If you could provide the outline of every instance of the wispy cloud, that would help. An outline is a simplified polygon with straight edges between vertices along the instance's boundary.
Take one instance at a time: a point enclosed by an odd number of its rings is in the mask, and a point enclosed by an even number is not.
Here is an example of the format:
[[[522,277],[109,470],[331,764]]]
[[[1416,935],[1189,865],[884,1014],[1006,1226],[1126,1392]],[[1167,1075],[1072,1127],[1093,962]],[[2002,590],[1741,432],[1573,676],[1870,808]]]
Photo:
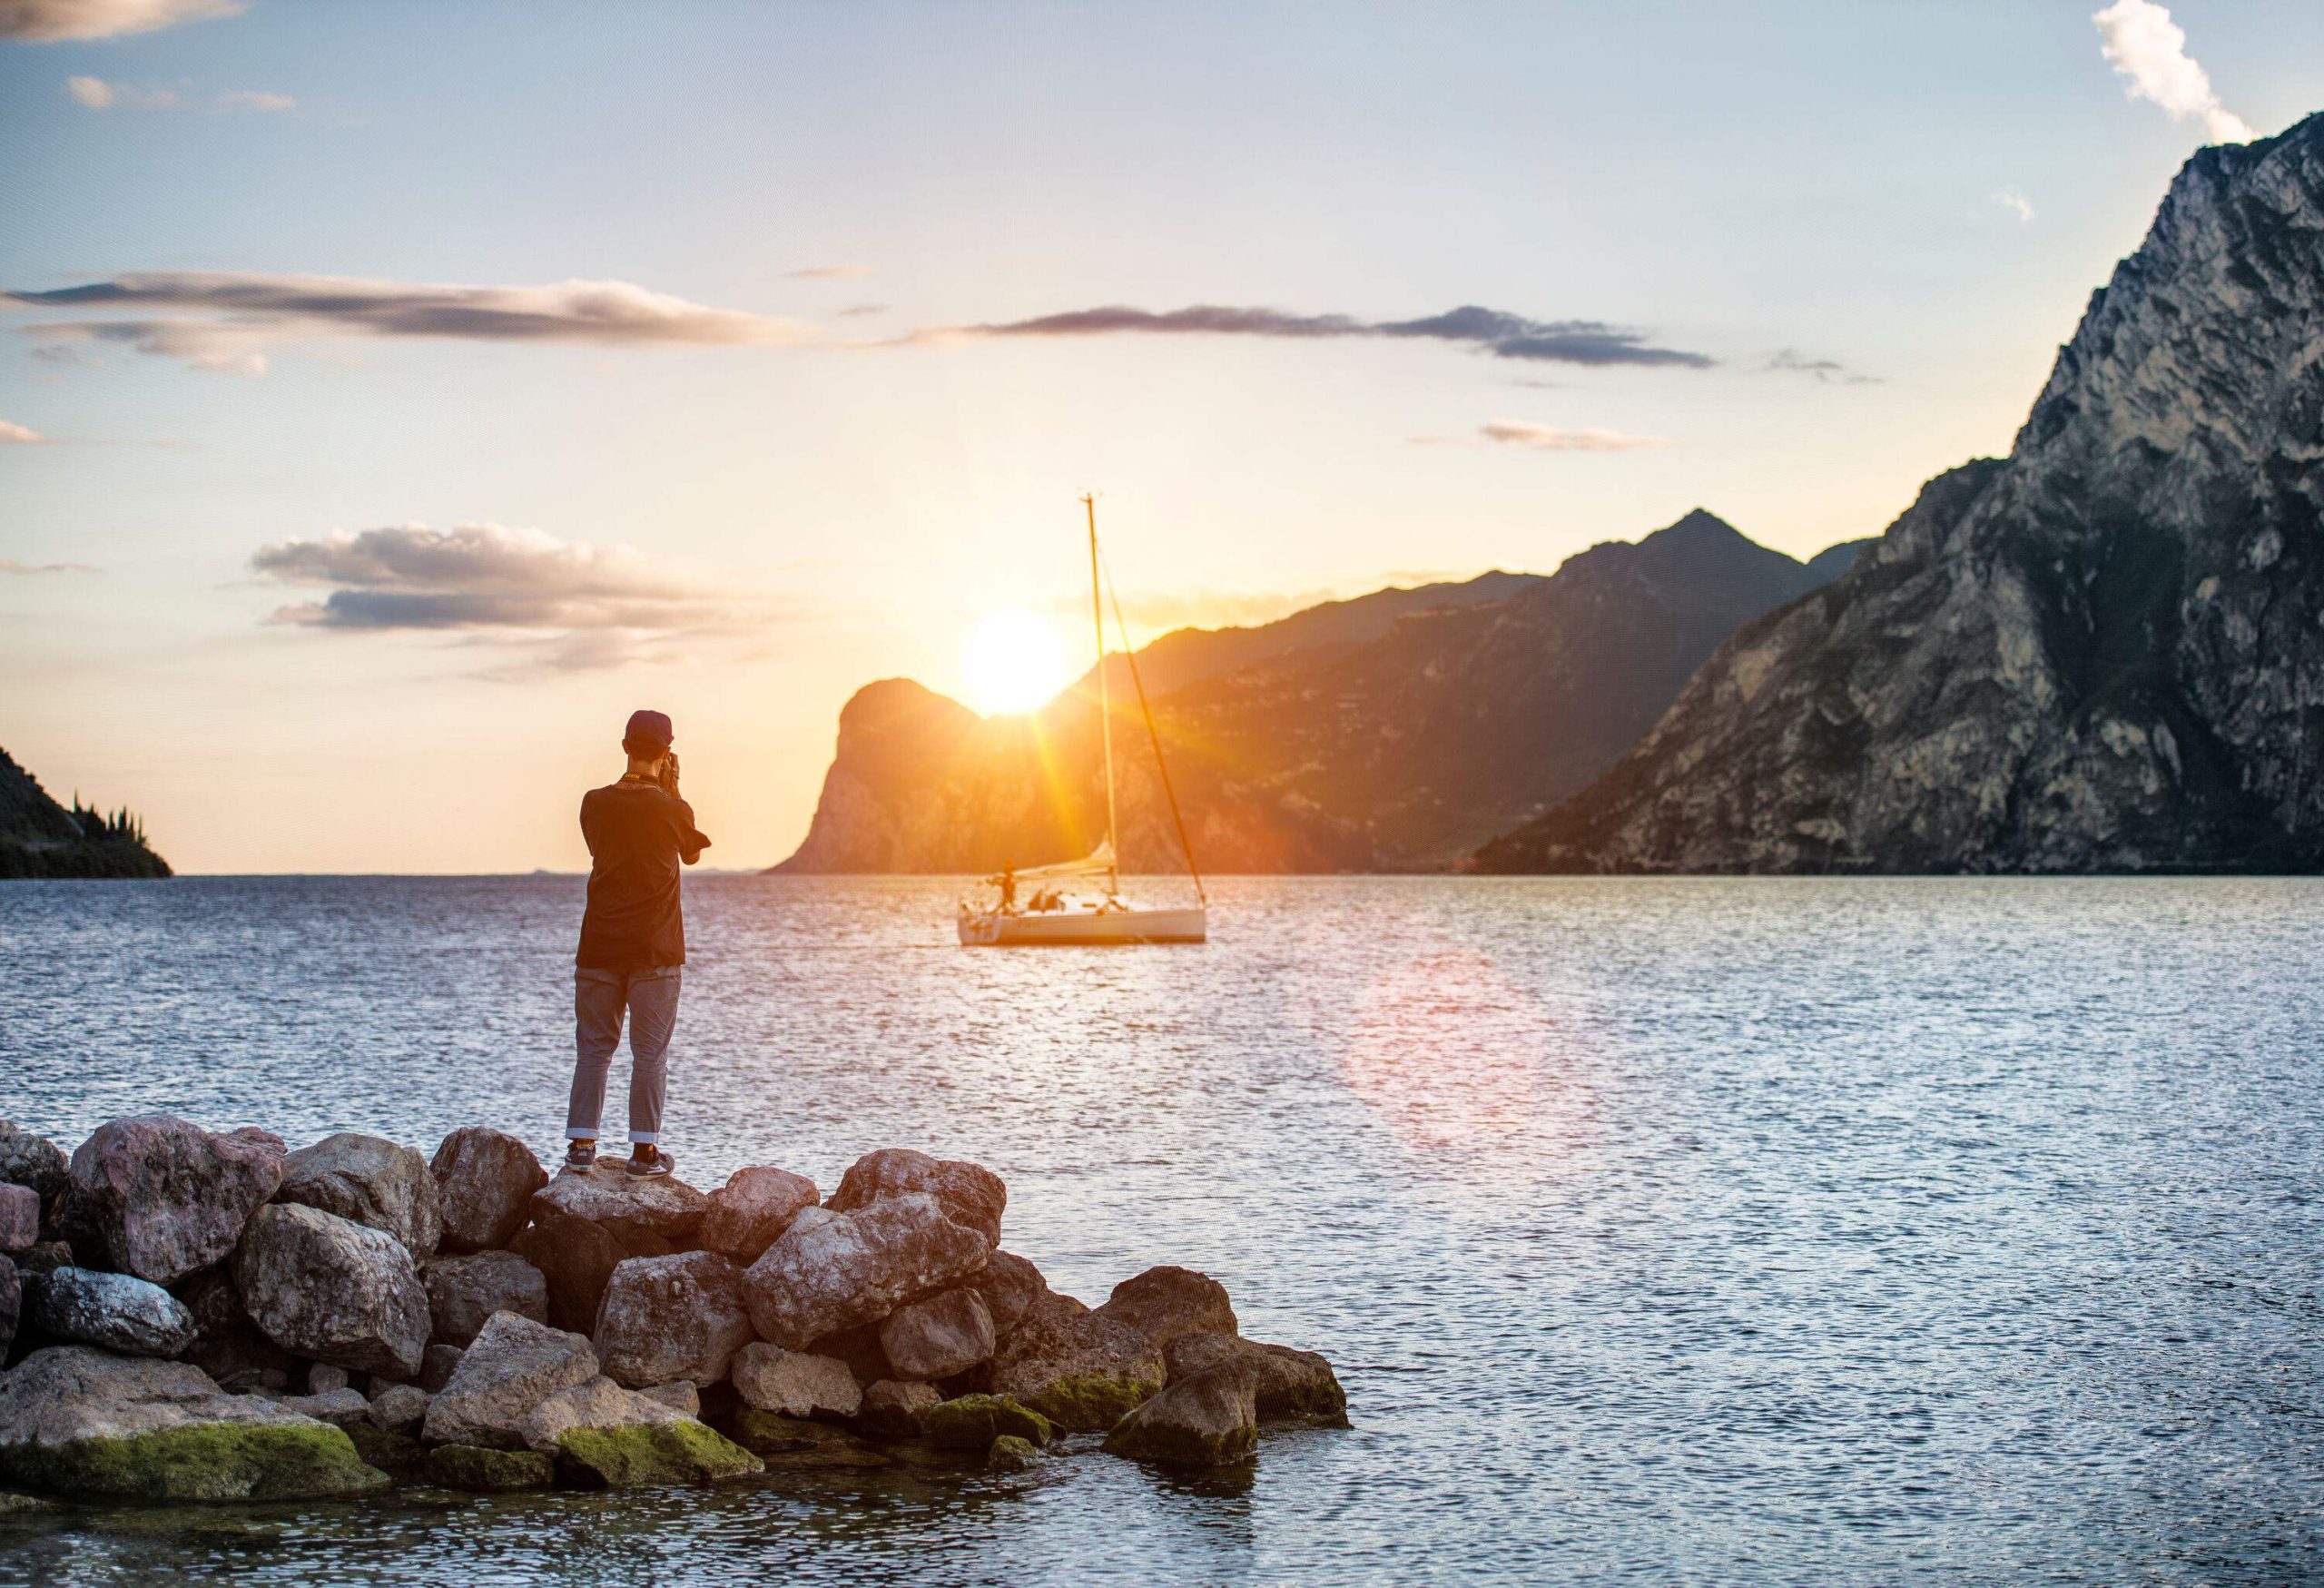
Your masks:
[[[1479,435],[1493,443],[1538,450],[1563,452],[1614,452],[1641,449],[1670,445],[1669,438],[1632,434],[1602,428],[1561,428],[1523,421],[1504,419],[1491,421],[1480,427]]]
[[[1808,356],[1795,349],[1785,348],[1770,355],[1760,367],[1764,372],[1805,374],[1821,384],[1866,385],[1881,383],[1880,377],[1852,371],[1837,360]]]
[[[2258,135],[2253,128],[2222,105],[2203,67],[2186,53],[2186,36],[2165,6],[2150,0],[2115,0],[2091,18],[2101,35],[2103,57],[2126,81],[2126,94],[2158,104],[2176,121],[2199,120],[2208,139],[2221,143],[2245,143]]]
[[[468,631],[472,638],[501,635],[524,651],[524,667],[565,670],[635,660],[682,635],[699,636],[763,623],[773,615],[771,605],[675,573],[633,548],[564,541],[543,531],[482,523],[438,530],[415,524],[276,542],[260,547],[251,557],[251,570],[270,582],[322,590],[322,598],[287,604],[271,614],[275,623],[340,631]]]
[[[222,109],[244,109],[264,113],[282,112],[296,108],[297,101],[293,96],[274,92],[256,90],[229,90],[217,96],[216,104]]]
[[[1113,305],[1008,321],[934,327],[912,332],[904,341],[935,342],[998,338],[1066,338],[1125,334],[1248,336],[1291,340],[1364,338],[1433,340],[1465,345],[1498,358],[1594,366],[1633,365],[1707,368],[1716,361],[1706,354],[1653,345],[1644,331],[1590,320],[1541,321],[1478,306],[1466,306],[1441,314],[1405,321],[1370,321],[1339,313],[1301,314],[1268,308],[1198,305],[1163,312]]]
[[[77,573],[94,573],[100,571],[95,566],[75,562],[61,562],[44,564],[26,564],[9,558],[0,557],[0,574],[17,576],[36,576]]]
[[[150,110],[184,109],[188,102],[176,89],[143,87],[87,75],[75,75],[66,78],[65,90],[69,96],[86,108],[101,111],[119,107]],[[219,111],[281,112],[295,108],[297,102],[292,96],[266,91],[233,90],[219,94],[209,104]]]
[[[706,307],[625,282],[576,281],[537,286],[444,285],[346,278],[161,271],[137,272],[61,289],[0,293],[0,306],[86,311],[158,309],[178,311],[171,318],[75,319],[29,324],[21,329],[51,351],[66,356],[74,344],[112,344],[231,373],[262,373],[262,347],[277,342],[321,337],[427,338],[611,345],[781,345],[810,340],[814,329],[795,320]]]
[[[2036,212],[2030,201],[2021,191],[2013,187],[2006,187],[1995,192],[1992,196],[1992,203],[2014,215],[2021,222],[2030,222],[2036,218]]]
[[[0,38],[34,42],[98,39],[157,30],[176,24],[238,15],[245,8],[241,0],[0,0]]]
[[[0,445],[14,444],[39,444],[47,439],[32,428],[14,421],[0,420]]]
[[[796,269],[784,272],[785,279],[799,280],[851,280],[862,278],[871,274],[871,267],[860,264],[841,263],[812,266]]]
[[[889,305],[883,303],[867,302],[849,306],[836,311],[836,318],[852,318],[874,316],[887,311]]]

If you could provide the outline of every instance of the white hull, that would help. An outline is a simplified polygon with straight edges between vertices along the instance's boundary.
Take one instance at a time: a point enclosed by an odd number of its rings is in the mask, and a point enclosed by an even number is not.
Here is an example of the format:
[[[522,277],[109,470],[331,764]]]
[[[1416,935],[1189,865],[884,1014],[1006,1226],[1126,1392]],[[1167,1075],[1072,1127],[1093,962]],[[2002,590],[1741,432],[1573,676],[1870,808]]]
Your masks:
[[[960,943],[969,946],[1008,946],[1196,942],[1206,942],[1206,910],[1199,908],[1085,910],[1034,912],[961,912],[957,922]]]

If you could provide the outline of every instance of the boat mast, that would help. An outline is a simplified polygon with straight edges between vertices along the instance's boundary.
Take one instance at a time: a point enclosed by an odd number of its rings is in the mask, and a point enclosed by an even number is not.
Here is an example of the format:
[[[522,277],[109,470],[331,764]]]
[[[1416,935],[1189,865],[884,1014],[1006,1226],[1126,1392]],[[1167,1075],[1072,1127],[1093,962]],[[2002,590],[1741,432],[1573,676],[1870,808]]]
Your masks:
[[[1107,806],[1107,843],[1109,858],[1108,897],[1118,893],[1118,853],[1117,843],[1117,818],[1108,683],[1100,593],[1098,552],[1092,493],[1081,498],[1087,510],[1092,584],[1092,604],[1098,680]]]

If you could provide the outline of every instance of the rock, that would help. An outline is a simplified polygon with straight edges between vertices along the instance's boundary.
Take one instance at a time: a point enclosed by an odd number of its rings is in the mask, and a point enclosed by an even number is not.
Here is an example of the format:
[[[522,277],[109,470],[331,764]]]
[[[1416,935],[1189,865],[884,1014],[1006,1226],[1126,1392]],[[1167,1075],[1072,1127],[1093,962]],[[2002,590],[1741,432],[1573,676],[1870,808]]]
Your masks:
[[[438,1186],[426,1160],[414,1149],[375,1136],[342,1131],[288,1156],[275,1201],[311,1207],[394,1237],[418,1265],[433,1255],[441,1238],[441,1217]]]
[[[0,1180],[31,1189],[43,1204],[65,1190],[70,1170],[65,1154],[54,1143],[10,1121],[0,1120]]]
[[[900,1376],[888,1360],[881,1343],[878,1325],[867,1324],[817,1338],[806,1347],[808,1355],[833,1357],[844,1363],[860,1386]]]
[[[675,1382],[645,1386],[636,1391],[639,1395],[658,1401],[689,1417],[700,1418],[702,1412],[701,1388],[689,1379]]]
[[[997,1246],[1007,1198],[1006,1186],[999,1176],[973,1162],[939,1159],[910,1149],[885,1149],[867,1154],[852,1165],[827,1205],[834,1212],[852,1212],[884,1198],[918,1193],[933,1197],[954,1222],[981,1233],[989,1247]]]
[[[352,1388],[342,1386],[331,1390],[306,1395],[281,1397],[278,1404],[284,1408],[342,1428],[370,1424],[370,1406],[365,1396]]]
[[[424,1354],[422,1365],[415,1381],[419,1388],[430,1395],[440,1392],[450,1381],[465,1354],[460,1346],[430,1344]]]
[[[547,1321],[559,1329],[586,1334],[594,1331],[598,1307],[614,1267],[629,1255],[610,1231],[586,1220],[551,1212],[511,1239],[510,1249],[542,1271],[547,1287]]]
[[[281,1180],[283,1156],[279,1139],[251,1130],[217,1136],[169,1115],[151,1115],[109,1121],[80,1146],[71,1159],[68,1193],[74,1227],[87,1231],[103,1248],[112,1267],[157,1284],[171,1284],[223,1259],[234,1249],[251,1214],[271,1197]]]
[[[997,1339],[1005,1339],[1039,1299],[1050,1293],[1039,1270],[1029,1260],[1018,1255],[997,1250],[990,1254],[986,1267],[973,1283],[983,1297],[993,1324]]]
[[[410,1430],[388,1431],[368,1423],[359,1423],[343,1430],[364,1463],[391,1475],[411,1475],[421,1471],[427,1465],[427,1452]]]
[[[745,1274],[745,1291],[753,1322],[762,1338],[796,1350],[821,1336],[879,1319],[898,1307],[980,1272],[990,1253],[984,1236],[949,1218],[934,1198],[908,1194],[881,1198],[854,1211],[804,1210]]]
[[[192,1346],[200,1331],[192,1311],[162,1287],[126,1274],[103,1273],[75,1267],[63,1267],[35,1277],[25,1299],[24,1322],[57,1340],[96,1346],[131,1356],[172,1358]]]
[[[550,1488],[555,1479],[555,1463],[549,1455],[534,1452],[447,1443],[428,1452],[426,1471],[428,1481],[444,1487],[480,1493],[502,1493]]]
[[[624,1387],[608,1376],[600,1375],[579,1385],[565,1388],[547,1397],[527,1417],[519,1434],[527,1447],[555,1455],[564,1435],[576,1428],[617,1428],[684,1421],[685,1415],[661,1401]]]
[[[15,1265],[6,1258],[0,1256],[0,1363],[5,1363],[10,1354],[19,1325],[23,1303],[23,1279]]]
[[[1100,1313],[1071,1310],[1070,1298],[1052,1297],[1029,1314],[995,1360],[992,1381],[996,1392],[1012,1396],[1068,1431],[1104,1430],[1163,1387],[1167,1373],[1161,1354],[1143,1334]]]
[[[804,1208],[817,1205],[819,1192],[812,1179],[777,1169],[759,1167],[738,1169],[719,1190],[711,1192],[697,1237],[702,1246],[745,1267],[757,1259]]]
[[[429,1303],[432,1342],[466,1346],[493,1314],[506,1310],[539,1322],[548,1322],[548,1285],[541,1270],[512,1251],[496,1250],[439,1258],[428,1265],[423,1281]]]
[[[1168,1380],[1174,1384],[1230,1361],[1238,1364],[1252,1381],[1257,1416],[1263,1421],[1296,1420],[1347,1427],[1346,1397],[1328,1361],[1319,1354],[1250,1341],[1219,1332],[1182,1336],[1165,1349]]]
[[[896,1310],[879,1327],[882,1349],[899,1377],[929,1380],[949,1377],[991,1357],[995,1348],[994,1323],[980,1293],[974,1287],[964,1287],[944,1291]]]
[[[695,1420],[675,1417],[671,1421],[616,1427],[574,1427],[561,1435],[557,1446],[558,1468],[583,1486],[610,1488],[705,1484],[762,1473],[765,1466],[758,1457]]]
[[[428,1392],[414,1385],[390,1385],[382,1387],[372,1396],[369,1406],[369,1420],[374,1426],[388,1433],[418,1435],[432,1400]]]
[[[703,1192],[674,1178],[642,1179],[609,1165],[589,1172],[567,1172],[557,1175],[530,1199],[531,1216],[537,1221],[549,1212],[588,1220],[625,1242],[649,1236],[664,1243],[681,1242],[696,1231],[708,1204]]]
[[[0,1253],[14,1254],[25,1252],[39,1243],[43,1198],[30,1187],[9,1182],[0,1182]]]
[[[790,1351],[760,1341],[743,1346],[732,1364],[733,1383],[744,1402],[754,1409],[796,1418],[820,1416],[848,1417],[855,1415],[862,1404],[862,1390],[844,1363],[835,1358]]]
[[[505,1247],[527,1223],[533,1195],[547,1184],[548,1176],[528,1147],[516,1137],[487,1127],[467,1126],[450,1132],[438,1148],[430,1166],[439,1196],[444,1248],[456,1252],[476,1252]]]
[[[1238,1325],[1225,1287],[1206,1275],[1183,1267],[1166,1266],[1150,1268],[1116,1286],[1108,1302],[1095,1311],[1136,1329],[1160,1349],[1183,1336],[1199,1333],[1236,1334]]]
[[[864,1427],[880,1437],[893,1439],[919,1438],[925,1433],[929,1414],[944,1398],[935,1386],[922,1382],[883,1379],[864,1388],[858,1418]]]
[[[598,1376],[599,1363],[587,1339],[510,1313],[492,1317],[463,1355],[449,1381],[429,1405],[421,1435],[428,1443],[475,1445],[513,1449],[521,1446],[524,1421],[551,1395]]]
[[[83,1345],[37,1350],[0,1378],[0,1475],[18,1483],[67,1494],[159,1500],[255,1500],[342,1496],[379,1489],[387,1475],[362,1463],[344,1432],[255,1396],[224,1395],[204,1373],[189,1364],[117,1356]]]
[[[178,1296],[194,1319],[199,1333],[184,1356],[231,1392],[281,1391],[287,1387],[299,1366],[297,1359],[265,1336],[251,1322],[225,1266],[207,1270],[181,1284]]]
[[[25,1275],[49,1271],[58,1267],[77,1266],[70,1243],[64,1240],[44,1240],[15,1258],[16,1267]]]
[[[1053,1425],[1046,1416],[1007,1396],[972,1395],[942,1401],[926,1410],[923,1419],[924,1435],[932,1445],[951,1449],[987,1450],[994,1439],[1006,1435],[1020,1436],[1034,1445],[1046,1445],[1055,1435]]]
[[[1039,1451],[1030,1441],[1016,1435],[1002,1435],[996,1437],[988,1450],[985,1465],[988,1470],[998,1473],[1017,1473],[1029,1470],[1038,1462]]]
[[[731,1261],[713,1252],[696,1251],[665,1257],[627,1259],[615,1267],[601,1303],[594,1337],[604,1372],[622,1385],[633,1387],[684,1378],[701,1386],[726,1378],[735,1353],[752,1341],[752,1324],[742,1296],[741,1273]]]
[[[407,1250],[392,1235],[304,1205],[278,1204],[261,1208],[251,1218],[232,1258],[232,1280],[255,1325],[271,1339],[293,1353],[331,1364],[404,1380],[418,1372],[430,1332],[429,1302]]]
[[[1174,1384],[1130,1411],[1113,1425],[1103,1445],[1108,1454],[1173,1466],[1203,1467],[1231,1465],[1250,1459],[1256,1446],[1257,1421],[1251,1376],[1236,1363],[1228,1362]]]
[[[322,1395],[350,1386],[350,1376],[346,1369],[324,1363],[316,1363],[310,1366],[307,1375],[307,1393],[310,1395]]]
[[[733,1419],[733,1438],[773,1468],[871,1470],[891,1465],[890,1459],[843,1431],[830,1425],[796,1419],[744,1406]]]

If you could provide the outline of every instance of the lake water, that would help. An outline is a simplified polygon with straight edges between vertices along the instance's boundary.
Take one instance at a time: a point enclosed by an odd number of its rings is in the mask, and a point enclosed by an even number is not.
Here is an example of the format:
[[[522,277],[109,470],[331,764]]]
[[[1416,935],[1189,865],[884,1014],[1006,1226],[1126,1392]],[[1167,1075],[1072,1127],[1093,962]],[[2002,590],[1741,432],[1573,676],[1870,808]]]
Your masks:
[[[0,1579],[74,1581],[199,1572],[260,1583],[842,1583],[1492,1580],[1595,1583],[2276,1583],[2324,1573],[2324,883],[2306,881],[1226,880],[1216,885],[1215,941],[1203,947],[1033,952],[957,948],[949,882],[711,876],[688,883],[689,964],[666,1128],[684,1178],[707,1187],[746,1162],[787,1166],[829,1188],[860,1151],[904,1144],[992,1166],[1010,1188],[1004,1243],[1091,1303],[1130,1272],[1174,1261],[1224,1281],[1250,1336],[1326,1352],[1349,1389],[1354,1429],[1276,1435],[1243,1476],[1173,1479],[1091,1452],[1052,1457],[1027,1476],[782,1477],[721,1492],[92,1513],[0,1534]],[[0,883],[0,1111],[71,1145],[108,1116],[165,1109],[218,1129],[256,1122],[302,1142],[353,1128],[420,1145],[474,1120],[556,1148],[570,1060],[570,960],[581,882],[545,877]]]

